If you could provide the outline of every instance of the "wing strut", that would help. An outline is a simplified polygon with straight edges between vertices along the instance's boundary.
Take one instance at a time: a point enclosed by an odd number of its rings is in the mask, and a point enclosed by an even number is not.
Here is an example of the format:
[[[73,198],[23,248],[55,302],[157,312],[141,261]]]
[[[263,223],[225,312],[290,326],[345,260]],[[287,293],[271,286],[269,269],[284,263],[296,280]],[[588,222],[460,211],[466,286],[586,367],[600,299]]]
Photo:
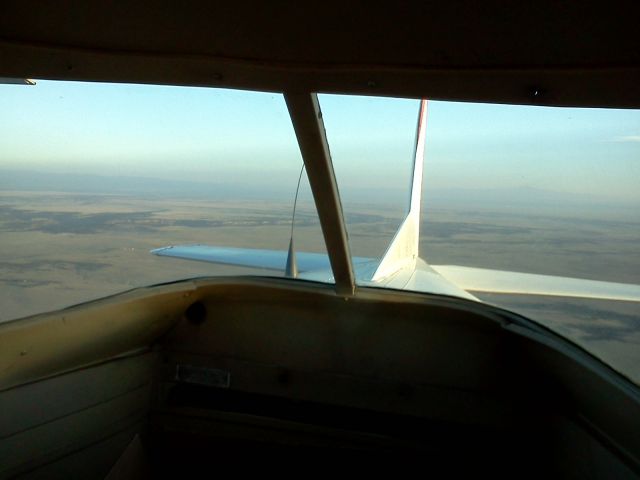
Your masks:
[[[350,296],[355,293],[355,280],[342,208],[319,103],[316,93],[295,93],[285,92],[284,96],[290,115],[304,162],[320,221],[336,286],[336,291],[339,295]]]

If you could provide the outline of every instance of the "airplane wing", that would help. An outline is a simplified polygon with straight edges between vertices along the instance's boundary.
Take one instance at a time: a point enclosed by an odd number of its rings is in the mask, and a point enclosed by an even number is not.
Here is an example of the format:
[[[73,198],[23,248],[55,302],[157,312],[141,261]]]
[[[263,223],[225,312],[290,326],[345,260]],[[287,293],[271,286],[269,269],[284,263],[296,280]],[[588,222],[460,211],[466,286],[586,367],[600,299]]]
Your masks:
[[[180,245],[160,248],[152,250],[151,253],[157,255],[206,262],[266,269],[284,272],[286,267],[288,252],[275,250],[246,248],[222,247],[203,245]],[[328,256],[322,253],[296,252],[296,256],[299,273],[324,271],[331,273],[331,268]],[[375,259],[360,257],[353,257],[354,266],[363,266],[375,261]]]
[[[431,267],[446,279],[464,289],[476,292],[533,295],[573,297],[615,300],[632,301],[640,301],[640,286],[631,284],[598,281],[583,279],[495,270],[449,265],[431,265]]]
[[[274,250],[210,246],[206,245],[180,245],[176,246],[170,246],[152,250],[151,253],[157,255],[198,261],[259,268],[281,271],[285,270],[287,258],[287,252]],[[300,271],[330,269],[328,256],[323,254],[298,252],[297,256]]]
[[[426,137],[427,101],[422,99],[417,124],[410,200],[407,214],[382,258],[378,259],[359,257],[352,257],[353,266],[358,284],[433,293],[480,301],[469,292],[475,292],[591,298],[614,300],[640,301],[640,285],[607,282],[449,265],[431,265],[418,256],[424,153]],[[294,252],[292,239],[288,251],[194,245],[172,246],[152,250],[152,254],[185,259],[275,270],[298,278],[321,281],[333,281],[333,276],[327,254],[300,252]],[[295,258],[296,268],[289,270],[287,260]]]

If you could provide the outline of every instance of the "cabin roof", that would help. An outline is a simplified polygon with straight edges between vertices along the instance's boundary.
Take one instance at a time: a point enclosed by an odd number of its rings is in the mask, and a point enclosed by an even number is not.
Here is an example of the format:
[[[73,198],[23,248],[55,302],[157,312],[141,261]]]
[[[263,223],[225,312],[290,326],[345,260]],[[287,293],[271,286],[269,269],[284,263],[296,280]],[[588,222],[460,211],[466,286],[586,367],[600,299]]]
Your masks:
[[[179,2],[62,0],[55,2],[15,2],[3,5],[0,27],[0,77],[14,77],[210,86],[274,91],[325,92],[524,104],[625,107],[640,107],[640,50],[637,32],[640,4],[632,1],[588,2],[577,3],[546,0],[531,2],[470,1],[344,2],[295,3],[183,1]]]

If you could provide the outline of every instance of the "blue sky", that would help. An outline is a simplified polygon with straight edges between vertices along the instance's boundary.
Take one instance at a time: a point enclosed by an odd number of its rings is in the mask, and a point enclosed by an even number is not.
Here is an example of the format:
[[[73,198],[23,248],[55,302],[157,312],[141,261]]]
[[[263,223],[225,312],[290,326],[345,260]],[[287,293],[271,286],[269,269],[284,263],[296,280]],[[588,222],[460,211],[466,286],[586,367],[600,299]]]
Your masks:
[[[200,88],[38,81],[36,86],[0,85],[0,168],[58,172],[138,176],[254,185],[258,189],[266,182],[287,188],[296,182],[301,160],[283,97],[278,94]],[[575,109],[430,102],[428,123],[425,185],[429,188],[539,188],[565,192],[608,196],[636,202],[640,201],[640,110]],[[405,189],[408,183],[418,102],[413,100],[321,95],[321,103],[337,175],[342,190],[365,188]]]

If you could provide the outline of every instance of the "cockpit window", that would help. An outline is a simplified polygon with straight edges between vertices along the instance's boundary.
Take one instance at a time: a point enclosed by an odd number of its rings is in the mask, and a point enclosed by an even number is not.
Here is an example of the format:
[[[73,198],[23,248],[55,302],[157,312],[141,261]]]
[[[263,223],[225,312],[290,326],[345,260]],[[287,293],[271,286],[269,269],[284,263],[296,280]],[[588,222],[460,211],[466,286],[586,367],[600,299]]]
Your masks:
[[[70,82],[36,81],[36,85],[0,85],[0,256],[0,321],[53,310],[137,287],[199,276],[251,274],[281,276],[284,270],[195,261],[214,257],[222,262],[234,255],[228,248],[286,251],[290,237],[293,201],[300,171],[303,163],[283,96],[278,94],[199,88]],[[303,173],[295,224],[296,248],[313,253],[327,253],[306,177]],[[275,267],[287,260],[264,253],[249,264],[256,266]],[[151,250],[166,254],[183,254],[171,257],[151,254]]]
[[[357,276],[360,285],[430,292],[472,298],[509,309],[541,323],[570,339],[640,384],[640,188],[640,111],[495,105],[429,101],[425,106],[423,145],[417,138],[418,103],[405,100],[328,96],[321,98],[339,185],[343,194],[351,245],[355,256],[364,249],[362,244],[384,238],[383,246],[375,262]],[[412,216],[409,204],[414,172],[422,178],[420,217]],[[389,198],[388,206],[378,207],[379,223],[359,224],[348,220],[370,212],[376,200],[383,204]],[[358,205],[348,200],[353,191],[371,192],[371,200]],[[377,107],[384,105],[388,114],[384,119],[401,128],[379,125]],[[391,165],[403,174],[389,174],[388,183],[378,181]],[[381,219],[383,211],[393,204],[396,217]],[[416,168],[413,159],[424,151],[423,171]],[[347,135],[352,129],[360,138],[356,145]],[[394,159],[377,160],[393,149]],[[399,195],[394,203],[389,191],[395,189]],[[411,114],[397,113],[406,105]],[[355,169],[361,173],[355,185]]]
[[[333,164],[339,186],[352,256],[382,258],[407,212],[417,113],[419,104],[418,100],[324,94],[319,96]]]
[[[523,285],[516,285],[518,276],[506,276],[501,294],[487,285],[486,291],[471,291],[481,300],[510,309],[545,325],[582,346],[636,382],[640,382],[640,228],[640,110],[620,110],[535,107],[432,102],[430,112],[426,150],[421,251],[430,264],[463,266],[540,275],[526,279]],[[536,296],[525,293],[535,290],[537,278],[544,287]],[[574,279],[603,283],[574,283]]]
[[[636,110],[586,109],[491,105],[332,95],[319,96],[345,218],[357,285],[417,291],[491,303],[515,311],[567,337],[640,384],[640,112]],[[0,85],[0,245],[1,321],[52,310],[137,287],[201,276],[254,274],[333,283],[333,277],[311,191],[284,97],[279,94],[198,88],[40,81],[34,85]],[[299,177],[300,187],[293,220],[294,202]]]

